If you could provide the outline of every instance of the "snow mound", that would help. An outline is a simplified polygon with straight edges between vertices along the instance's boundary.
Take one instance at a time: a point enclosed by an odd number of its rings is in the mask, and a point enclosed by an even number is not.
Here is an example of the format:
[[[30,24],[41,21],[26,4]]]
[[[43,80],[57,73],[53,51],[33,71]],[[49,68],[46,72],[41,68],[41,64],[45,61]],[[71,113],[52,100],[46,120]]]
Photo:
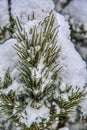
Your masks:
[[[79,54],[75,49],[75,48],[73,44],[70,40],[70,32],[68,23],[65,21],[64,17],[59,14],[56,14],[58,23],[60,25],[59,29],[58,40],[58,45],[60,44],[61,49],[61,53],[60,56],[63,68],[62,69],[61,76],[64,81],[65,82],[74,86],[84,86],[87,81],[87,74],[86,65],[85,63]]]
[[[17,40],[12,39],[8,40],[5,42],[3,43],[5,44],[0,44],[0,77],[4,76],[4,73],[7,71],[8,67],[11,71],[15,71],[14,70],[16,67],[18,60],[17,52],[16,51],[13,46],[15,45],[13,44],[18,43],[15,41]]]
[[[33,0],[25,0],[21,2],[21,0],[14,0],[16,1],[12,0],[12,4],[11,8],[14,19],[17,15],[23,23],[29,22],[28,21],[28,15],[29,17],[32,21],[32,16],[34,12],[35,16],[35,20],[36,19],[42,20],[40,19],[44,17],[42,16],[46,16],[49,11],[54,9],[54,5],[52,1],[53,0],[42,0],[44,1],[37,0],[31,1]]]

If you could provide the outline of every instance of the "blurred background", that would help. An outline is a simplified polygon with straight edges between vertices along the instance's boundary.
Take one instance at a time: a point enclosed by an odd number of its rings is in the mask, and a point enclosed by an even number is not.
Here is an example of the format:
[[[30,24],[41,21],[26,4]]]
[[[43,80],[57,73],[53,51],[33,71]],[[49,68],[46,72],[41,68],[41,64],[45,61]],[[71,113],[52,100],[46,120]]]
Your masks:
[[[56,11],[64,15],[64,16],[69,23],[70,24],[71,34],[71,39],[73,43],[74,43],[76,48],[81,55],[84,60],[87,61],[87,0],[54,0],[55,6]]]

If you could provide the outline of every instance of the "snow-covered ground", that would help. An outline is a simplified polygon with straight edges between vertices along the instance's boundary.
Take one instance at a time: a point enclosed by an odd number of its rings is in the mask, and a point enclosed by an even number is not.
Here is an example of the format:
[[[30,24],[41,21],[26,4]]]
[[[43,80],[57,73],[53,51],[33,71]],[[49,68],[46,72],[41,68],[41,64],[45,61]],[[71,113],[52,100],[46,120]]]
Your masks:
[[[57,59],[60,65],[61,67],[62,65],[62,71],[61,69],[60,76],[61,78],[64,83],[64,85],[69,84],[67,85],[72,85],[73,87],[78,86],[82,88],[87,82],[87,71],[86,64],[81,57],[77,51],[76,51],[74,46],[70,39],[70,29],[68,24],[63,16],[55,12],[56,22],[56,26],[60,25],[59,26],[59,29],[57,43],[58,46],[61,47],[60,57]],[[22,24],[26,27],[28,27],[27,25],[31,24],[31,22],[32,20],[32,23],[37,24],[48,15],[48,11],[49,13],[53,8],[54,10],[54,5],[52,1],[50,0],[42,0],[44,1],[38,0],[33,0],[35,1],[29,0],[12,0],[11,4],[12,2],[11,8],[13,17],[16,18],[17,15],[20,19]],[[13,47],[16,42],[17,44],[17,41],[13,39],[10,39],[0,45],[0,77],[2,78],[4,75],[7,69],[10,68],[10,72],[13,80],[14,80],[13,84],[11,85],[9,90],[8,91],[12,89],[13,90],[17,91],[19,88],[19,82],[17,85],[18,72],[17,68],[19,59],[18,58],[16,50]],[[4,21],[8,22],[7,11],[6,12],[6,18],[5,15],[0,16],[0,26],[7,24],[1,24],[5,22]],[[33,122],[36,120],[37,116],[33,111],[32,115],[31,120],[28,120],[27,125],[28,126]],[[48,116],[48,110],[46,110],[45,114],[43,111],[42,115],[38,115],[41,117]],[[33,11],[35,14],[35,18],[33,21],[32,18]],[[26,120],[22,120],[22,123],[23,121],[26,125]],[[30,117],[29,115],[32,114],[28,112],[29,119],[30,119]],[[28,19],[28,15],[30,15],[30,19]],[[4,4],[6,4],[6,1],[3,1]],[[3,11],[2,8],[0,8],[1,12]],[[16,83],[17,87],[15,89],[15,85]],[[4,16],[5,17],[5,21],[4,19],[2,16]],[[66,127],[64,130],[68,130]],[[33,115],[35,118],[32,119]],[[82,109],[84,109],[83,111],[86,109],[84,108]],[[0,5],[1,7],[1,3]],[[83,106],[85,106],[84,104]],[[41,114],[40,112],[39,114]],[[63,130],[62,128],[61,130]],[[7,10],[7,7],[6,8]],[[28,31],[28,28],[27,29]]]

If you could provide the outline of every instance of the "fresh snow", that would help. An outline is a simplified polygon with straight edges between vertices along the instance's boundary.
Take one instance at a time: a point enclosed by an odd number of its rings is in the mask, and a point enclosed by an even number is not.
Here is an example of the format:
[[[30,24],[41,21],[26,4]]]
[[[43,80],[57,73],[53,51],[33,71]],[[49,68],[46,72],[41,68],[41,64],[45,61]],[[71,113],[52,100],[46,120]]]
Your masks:
[[[16,40],[12,39],[10,39],[5,42],[3,43],[5,44],[0,44],[0,77],[2,77],[7,70],[9,68],[11,72],[14,71],[17,65],[18,59],[17,53],[13,46],[17,43]]]
[[[9,18],[8,5],[7,0],[0,0],[0,27],[2,27],[6,26],[9,22]]]
[[[40,119],[45,119],[47,123],[47,119],[48,121],[50,119],[49,114],[49,109],[44,106],[39,109],[36,109],[36,110],[33,108],[29,106],[27,106],[27,107],[24,111],[23,113],[22,111],[22,116],[24,117],[21,117],[20,121],[25,124],[25,125],[29,127],[30,126],[31,126],[33,121],[34,122],[40,123],[42,120]]]
[[[63,68],[62,69],[61,76],[65,83],[66,82],[68,84],[70,84],[74,86],[84,86],[87,80],[87,74],[86,65],[85,63],[82,59],[78,52],[76,51],[74,46],[70,40],[70,32],[68,23],[65,21],[64,17],[59,14],[57,14],[57,20],[59,25],[60,25],[59,29],[58,38],[58,45],[60,45],[61,49],[60,59],[62,63]]]
[[[37,0],[31,1],[33,0],[23,0],[25,1],[21,0],[23,1],[19,0],[12,0],[11,4],[12,2],[11,10],[12,8],[12,12],[14,19],[17,15],[21,20],[23,24],[24,23],[28,22],[28,15],[32,22],[32,16],[33,12],[35,15],[35,19],[37,19],[41,20],[43,17],[43,16],[47,15],[48,12],[54,9],[54,5],[52,1],[53,0],[42,0],[44,1]]]

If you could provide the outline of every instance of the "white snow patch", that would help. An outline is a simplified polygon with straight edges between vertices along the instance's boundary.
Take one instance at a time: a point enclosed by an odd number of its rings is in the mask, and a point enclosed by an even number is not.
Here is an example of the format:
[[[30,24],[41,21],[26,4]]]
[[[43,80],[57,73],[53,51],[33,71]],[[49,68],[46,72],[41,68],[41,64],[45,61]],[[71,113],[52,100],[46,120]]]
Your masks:
[[[61,128],[58,130],[69,130],[69,128],[65,127]]]
[[[65,21],[64,17],[57,13],[56,17],[57,15],[58,24],[60,25],[59,29],[58,38],[58,45],[60,45],[61,49],[60,60],[62,64],[63,67],[62,68],[61,76],[65,83],[66,82],[67,84],[71,84],[73,86],[84,86],[87,81],[87,75],[86,64],[81,57],[79,53],[75,50],[74,46],[70,40],[70,32],[68,23]]]
[[[15,68],[17,67],[18,61],[17,51],[15,50],[13,46],[17,43],[17,41],[13,39],[9,39],[11,40],[7,40],[5,43],[0,45],[0,76],[1,78],[4,74],[4,72],[5,74],[8,68],[9,68],[11,72],[14,71]]]
[[[32,21],[32,14],[35,13],[35,19],[37,19],[41,20],[41,18],[47,14],[47,13],[53,9],[54,9],[54,5],[52,0],[42,0],[44,1],[37,0],[31,1],[33,0],[23,0],[25,1],[21,0],[23,1],[19,0],[14,0],[16,1],[12,0],[12,4],[11,9],[12,7],[12,12],[14,19],[17,15],[18,16],[24,24],[25,23],[28,21],[28,15],[29,17]]]
[[[7,0],[0,0],[0,27],[2,27],[8,24],[9,22],[9,17],[8,8],[8,4]]]
[[[29,127],[33,124],[31,123],[39,123],[43,120],[40,119],[46,119],[46,121],[49,120],[49,109],[44,106],[38,109],[35,109],[29,106],[27,106],[26,110],[24,110],[23,114],[22,112],[22,116],[20,120],[20,121],[26,125],[28,127]],[[26,111],[26,112],[25,113],[25,111]]]
[[[87,97],[86,95],[84,102],[80,103],[81,108],[81,112],[82,112],[84,117],[86,118],[87,116]]]

